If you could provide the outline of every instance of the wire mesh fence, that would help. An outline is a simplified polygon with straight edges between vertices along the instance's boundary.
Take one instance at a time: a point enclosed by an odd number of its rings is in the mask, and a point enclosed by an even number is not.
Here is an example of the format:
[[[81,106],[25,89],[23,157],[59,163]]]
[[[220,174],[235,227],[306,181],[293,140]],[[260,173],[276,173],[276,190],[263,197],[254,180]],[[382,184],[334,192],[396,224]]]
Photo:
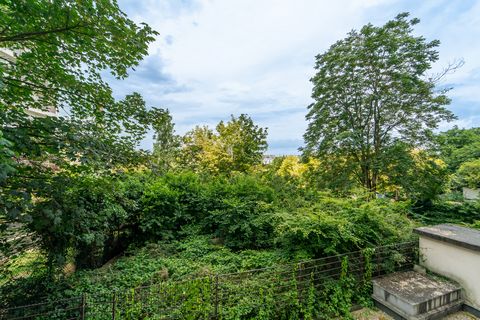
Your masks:
[[[204,319],[281,318],[290,319],[292,313],[305,314],[316,305],[321,304],[323,299],[328,298],[328,286],[347,278],[356,290],[368,290],[371,278],[398,271],[411,269],[417,260],[417,242],[410,242],[400,244],[378,247],[296,263],[226,274],[219,274],[179,281],[166,281],[143,287],[139,287],[124,291],[113,291],[108,294],[84,294],[79,297],[44,302],[0,310],[0,319],[11,320],[29,319],[33,320],[54,319],[106,319]]]

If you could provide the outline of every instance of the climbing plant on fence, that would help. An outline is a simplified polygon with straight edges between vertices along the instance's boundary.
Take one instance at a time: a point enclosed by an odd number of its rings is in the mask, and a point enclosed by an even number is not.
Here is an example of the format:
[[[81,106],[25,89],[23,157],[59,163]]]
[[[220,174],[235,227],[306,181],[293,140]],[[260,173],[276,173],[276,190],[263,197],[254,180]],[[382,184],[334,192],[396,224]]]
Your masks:
[[[179,281],[165,281],[151,285],[105,295],[85,294],[76,298],[59,300],[0,310],[0,319],[96,319],[101,320],[106,319],[249,319],[328,319],[341,316],[348,317],[351,307],[356,304],[368,304],[371,289],[370,280],[374,277],[400,270],[411,269],[417,258],[415,242],[399,244],[375,248],[291,264],[227,274],[213,275]]]

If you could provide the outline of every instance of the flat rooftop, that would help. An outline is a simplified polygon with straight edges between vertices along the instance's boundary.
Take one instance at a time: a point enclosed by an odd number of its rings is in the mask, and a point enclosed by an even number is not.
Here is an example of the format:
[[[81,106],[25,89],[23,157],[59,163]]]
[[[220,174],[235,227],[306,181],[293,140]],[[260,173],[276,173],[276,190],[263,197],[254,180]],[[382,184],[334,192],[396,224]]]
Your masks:
[[[480,251],[480,230],[449,224],[441,224],[439,225],[417,228],[413,231],[421,236],[422,236],[453,244],[462,247],[470,249],[476,251]]]
[[[407,272],[398,272],[376,279],[372,280],[373,283],[389,293],[394,295],[412,304],[418,304],[444,295],[462,289],[457,284],[431,276],[424,275],[413,271],[409,271]]]

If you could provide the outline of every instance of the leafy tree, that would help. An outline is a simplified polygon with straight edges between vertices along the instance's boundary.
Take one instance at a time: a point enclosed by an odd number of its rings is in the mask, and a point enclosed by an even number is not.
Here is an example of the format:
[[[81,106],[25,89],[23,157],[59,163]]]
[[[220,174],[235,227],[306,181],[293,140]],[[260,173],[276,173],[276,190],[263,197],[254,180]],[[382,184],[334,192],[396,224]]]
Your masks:
[[[237,118],[232,115],[230,121],[226,123],[222,121],[217,125],[216,129],[218,133],[220,154],[227,156],[220,160],[224,163],[219,163],[220,170],[231,170],[243,172],[247,171],[252,166],[261,163],[263,155],[268,146],[266,141],[267,133],[267,129],[254,124],[253,120],[247,114],[242,114]]]
[[[3,135],[2,131],[0,131],[0,182],[7,178],[8,175],[14,171],[13,163],[12,159],[13,153],[10,149],[11,147],[11,142],[4,138]]]
[[[459,185],[471,188],[480,188],[480,159],[470,161],[462,163],[456,173],[456,178]]]
[[[215,160],[213,157],[213,150],[215,143],[216,137],[213,131],[206,126],[201,127],[197,126],[185,134],[182,138],[182,155],[180,160],[183,167],[187,167],[195,171],[213,171],[215,167]]]
[[[234,171],[241,172],[246,172],[253,166],[261,163],[263,154],[267,147],[266,136],[267,138],[267,129],[262,128],[255,124],[249,116],[242,114],[237,118],[232,115],[230,121],[226,123],[222,121],[216,126],[216,133],[207,127],[197,127],[185,135],[183,139],[183,156],[185,164],[196,170],[204,170],[208,172],[216,174],[221,173],[229,173]]]
[[[77,175],[110,173],[116,169],[143,162],[145,153],[135,150],[151,124],[149,113],[141,96],[135,93],[127,96],[121,101],[115,101],[110,88],[102,77],[102,71],[108,71],[116,78],[126,78],[128,69],[134,67],[147,53],[148,45],[157,33],[145,24],[137,25],[122,12],[115,1],[71,1],[14,1],[8,0],[1,3],[0,18],[2,25],[0,36],[0,50],[11,55],[0,55],[0,125],[3,136],[1,142],[3,155],[6,145],[9,150],[15,171],[9,170],[7,178],[0,181],[1,217],[13,223],[27,225],[31,231],[48,230],[49,224],[65,211],[52,211],[53,207],[48,205],[57,194],[64,194],[71,178]],[[58,110],[58,116],[31,117],[32,110],[49,111]],[[50,234],[38,233],[46,250],[53,249],[47,245]],[[2,155],[0,166],[4,177],[9,162]]]
[[[277,171],[277,174],[284,177],[299,178],[304,174],[307,169],[307,164],[302,163],[300,162],[300,158],[297,156],[290,155],[284,157]]]
[[[451,66],[439,75],[427,78],[426,73],[434,62],[438,60],[438,53],[435,48],[440,44],[437,40],[429,42],[423,37],[413,35],[413,27],[420,21],[416,19],[408,20],[408,13],[403,13],[379,28],[368,23],[359,31],[353,30],[345,38],[332,45],[328,51],[316,57],[316,75],[311,79],[313,86],[312,98],[316,101],[308,107],[309,111],[306,117],[309,122],[304,138],[306,145],[303,151],[305,155],[314,155],[322,158],[341,157],[347,164],[342,170],[348,169],[367,190],[376,191],[379,177],[387,171],[389,162],[395,159],[395,155],[385,151],[399,141],[409,144],[412,150],[415,146],[426,145],[431,139],[431,130],[437,127],[440,121],[453,119],[454,115],[443,106],[449,103],[444,90],[438,93],[435,89],[436,81],[453,68],[458,66]]]
[[[161,109],[155,109],[150,112],[153,119],[153,123],[152,126],[155,131],[153,149],[153,160],[154,168],[160,172],[165,172],[172,168],[176,165],[181,142],[181,138],[175,134],[174,125],[172,121],[172,117],[170,114],[168,109],[165,110]]]
[[[426,201],[434,199],[438,195],[444,192],[449,181],[449,175],[445,162],[437,158],[427,151],[417,149],[411,150],[407,144],[398,143],[387,151],[395,155],[388,166],[386,171],[383,175],[379,177],[378,190],[384,193],[391,194],[397,199],[409,198],[418,201]]]
[[[441,133],[436,136],[440,156],[447,164],[449,169],[453,172],[457,170],[462,163],[480,158],[480,128],[460,129],[457,127]]]

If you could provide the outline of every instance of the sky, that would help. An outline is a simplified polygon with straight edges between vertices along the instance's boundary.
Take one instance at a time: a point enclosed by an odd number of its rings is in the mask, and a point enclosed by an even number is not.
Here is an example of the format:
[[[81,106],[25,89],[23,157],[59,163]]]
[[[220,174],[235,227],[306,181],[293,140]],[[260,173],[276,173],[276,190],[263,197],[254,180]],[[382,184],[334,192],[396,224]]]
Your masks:
[[[307,127],[305,116],[311,100],[312,85],[309,80],[314,74],[315,56],[326,51],[334,42],[345,37],[350,30],[359,29],[367,23],[382,25],[401,12],[409,11],[412,17],[420,18],[421,23],[415,27],[415,33],[429,40],[439,39],[441,43],[439,47],[440,59],[432,68],[432,73],[438,72],[449,63],[463,59],[465,63],[462,68],[444,78],[440,85],[454,88],[448,93],[453,102],[448,107],[459,118],[453,122],[440,124],[439,130],[447,130],[455,125],[466,128],[480,126],[480,1],[403,0],[162,0],[119,0],[119,6],[133,21],[147,23],[161,34],[150,46],[148,56],[123,81],[109,80],[115,95],[119,99],[134,91],[141,93],[149,106],[167,108],[171,111],[177,134],[183,134],[197,125],[215,126],[220,120],[228,120],[230,116],[245,113],[251,116],[255,123],[268,129],[269,154],[277,155],[296,154],[303,143],[302,137]],[[142,148],[151,149],[152,136],[142,142]]]

